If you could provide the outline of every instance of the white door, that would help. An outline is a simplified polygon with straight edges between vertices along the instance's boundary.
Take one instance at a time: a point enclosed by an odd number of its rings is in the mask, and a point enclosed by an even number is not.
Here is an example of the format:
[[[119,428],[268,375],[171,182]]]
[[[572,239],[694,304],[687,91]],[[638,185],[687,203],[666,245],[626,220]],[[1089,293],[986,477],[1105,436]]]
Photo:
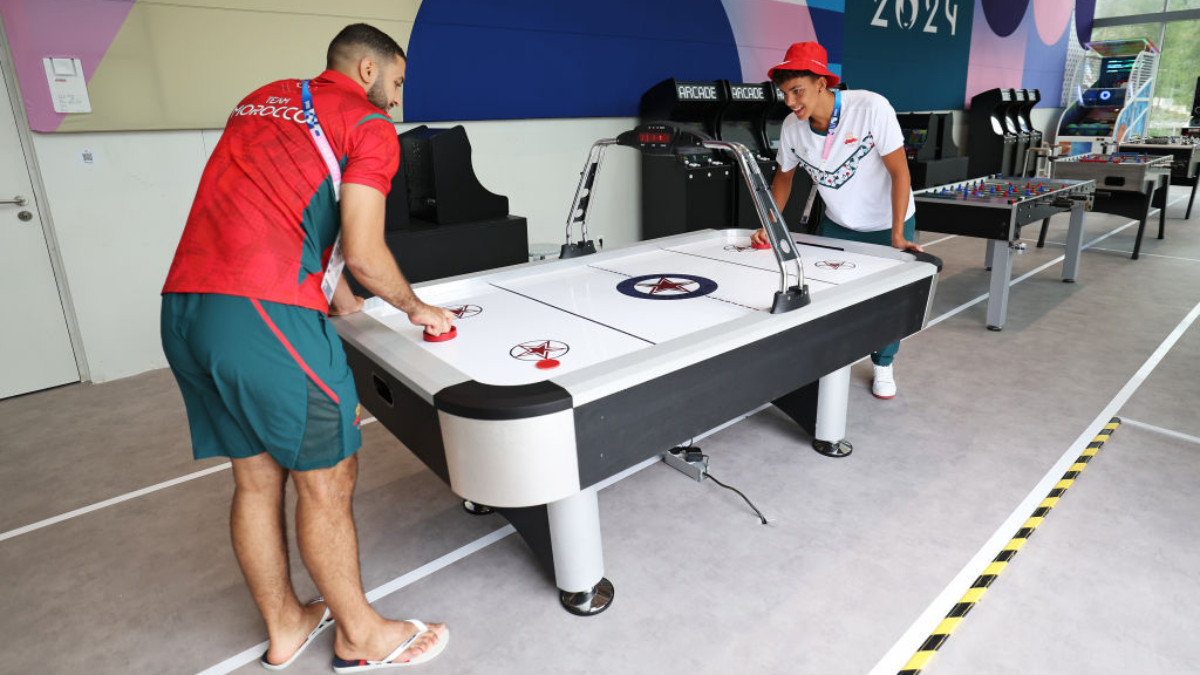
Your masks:
[[[0,296],[4,301],[0,311],[0,399],[80,380],[37,203],[34,198],[28,167],[17,129],[17,123],[4,68],[0,68],[0,266]],[[7,57],[0,51],[0,59]]]

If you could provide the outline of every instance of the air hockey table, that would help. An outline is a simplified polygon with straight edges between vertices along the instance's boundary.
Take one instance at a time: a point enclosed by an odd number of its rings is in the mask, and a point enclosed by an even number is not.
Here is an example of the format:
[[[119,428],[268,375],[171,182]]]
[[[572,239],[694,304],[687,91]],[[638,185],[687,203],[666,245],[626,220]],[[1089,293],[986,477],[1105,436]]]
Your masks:
[[[880,347],[922,330],[928,318],[937,280],[935,262],[887,247],[772,231],[773,248],[790,248],[777,237],[787,236],[805,265],[806,303],[780,312],[772,300],[780,279],[777,251],[750,247],[750,229],[693,232],[581,256],[526,264],[414,286],[421,299],[455,312],[457,337],[432,343],[398,309],[371,297],[361,313],[332,319],[344,342],[363,405],[463,499],[496,509],[510,521],[555,578],[563,607],[578,615],[596,614],[610,604],[614,588],[604,575],[596,485],[610,477],[771,401],[811,434],[815,450],[842,457],[852,448],[845,438],[850,365]]]

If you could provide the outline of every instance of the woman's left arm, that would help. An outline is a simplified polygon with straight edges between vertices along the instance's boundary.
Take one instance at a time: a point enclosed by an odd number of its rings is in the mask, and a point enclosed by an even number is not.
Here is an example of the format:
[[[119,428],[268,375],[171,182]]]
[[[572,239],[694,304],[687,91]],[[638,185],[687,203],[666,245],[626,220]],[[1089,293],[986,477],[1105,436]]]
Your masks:
[[[911,188],[911,180],[907,164],[905,151],[903,146],[892,152],[882,156],[883,163],[891,178],[892,230],[892,247],[902,250],[924,251],[917,243],[907,241],[904,232],[904,224]]]

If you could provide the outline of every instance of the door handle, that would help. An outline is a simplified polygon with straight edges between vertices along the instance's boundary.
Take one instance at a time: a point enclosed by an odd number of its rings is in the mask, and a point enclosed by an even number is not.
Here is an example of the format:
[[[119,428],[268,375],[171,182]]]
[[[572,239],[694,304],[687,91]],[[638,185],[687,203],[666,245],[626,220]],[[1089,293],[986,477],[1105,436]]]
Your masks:
[[[18,195],[11,199],[0,199],[0,204],[7,204],[19,206],[25,206],[27,203],[27,199],[20,195]]]

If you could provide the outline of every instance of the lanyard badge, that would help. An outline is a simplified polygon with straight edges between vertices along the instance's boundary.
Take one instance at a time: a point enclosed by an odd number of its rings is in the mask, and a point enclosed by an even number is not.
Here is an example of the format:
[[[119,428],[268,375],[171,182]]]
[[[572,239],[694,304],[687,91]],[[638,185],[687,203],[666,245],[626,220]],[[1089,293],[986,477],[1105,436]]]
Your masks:
[[[822,154],[822,161],[828,160],[833,145],[836,128],[839,122],[840,115],[841,99],[840,90],[835,90],[835,104],[826,134],[824,148]]]
[[[340,201],[341,170],[331,146],[317,119],[308,80],[302,82],[302,100],[306,124],[312,138],[331,176],[334,192],[335,200]],[[340,243],[341,234],[340,229],[332,249],[329,261],[326,267],[321,286],[327,302],[331,302],[345,263]]]

